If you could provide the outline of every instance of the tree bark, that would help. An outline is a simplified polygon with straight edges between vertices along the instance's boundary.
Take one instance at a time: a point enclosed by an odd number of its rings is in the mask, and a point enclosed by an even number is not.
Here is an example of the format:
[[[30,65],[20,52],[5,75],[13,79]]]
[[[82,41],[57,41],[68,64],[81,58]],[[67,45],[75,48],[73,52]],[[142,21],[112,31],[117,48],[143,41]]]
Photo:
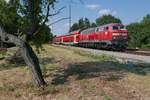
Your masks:
[[[27,42],[22,42],[21,52],[22,56],[24,59],[27,65],[28,65],[32,72],[33,79],[36,85],[36,86],[40,87],[46,85],[46,82],[44,81],[42,73],[40,67],[38,59],[36,55],[30,46]]]
[[[19,46],[21,50],[21,54],[25,62],[29,67],[32,73],[33,80],[35,85],[38,87],[42,87],[47,84],[46,83],[44,80],[41,69],[39,63],[38,59],[36,55],[30,45],[25,41],[25,36],[26,38],[25,34],[23,37],[19,38],[18,37],[11,34],[6,33],[0,26],[0,36],[2,41],[8,43],[13,43]]]

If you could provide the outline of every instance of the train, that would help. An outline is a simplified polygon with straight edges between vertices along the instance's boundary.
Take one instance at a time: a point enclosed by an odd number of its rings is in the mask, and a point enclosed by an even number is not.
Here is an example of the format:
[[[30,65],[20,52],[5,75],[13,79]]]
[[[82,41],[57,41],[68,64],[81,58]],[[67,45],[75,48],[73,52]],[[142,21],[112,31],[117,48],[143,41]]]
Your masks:
[[[119,23],[109,23],[111,24],[102,25],[97,27],[84,29],[75,31],[62,35],[56,36],[53,41],[55,44],[59,44],[75,46],[83,47],[88,48],[106,49],[107,50],[125,50],[127,48],[128,42],[128,32],[124,25]]]

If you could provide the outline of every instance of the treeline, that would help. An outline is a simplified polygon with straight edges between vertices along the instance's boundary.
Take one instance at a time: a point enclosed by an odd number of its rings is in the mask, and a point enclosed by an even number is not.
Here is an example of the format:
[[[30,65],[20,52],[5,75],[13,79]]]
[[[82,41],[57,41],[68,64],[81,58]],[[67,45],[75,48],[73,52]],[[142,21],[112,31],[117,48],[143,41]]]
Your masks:
[[[144,16],[142,20],[139,22],[132,23],[126,26],[127,30],[128,30],[129,34],[128,46],[132,48],[150,48],[150,15],[145,15],[147,16]],[[74,31],[80,29],[84,29],[98,26],[111,23],[122,23],[121,19],[114,17],[116,16],[108,15],[104,15],[100,17],[95,20],[95,22],[89,22],[91,21],[87,18],[82,18],[77,21],[79,22],[74,23],[70,29],[70,31]]]
[[[70,31],[74,31],[80,29],[84,29],[92,27],[95,27],[101,25],[112,23],[122,23],[120,19],[118,18],[113,17],[115,16],[109,15],[103,15],[103,16],[96,19],[95,22],[89,22],[91,21],[87,18],[82,18],[77,21],[79,22],[74,23],[70,29]]]
[[[150,48],[150,15],[145,15],[147,16],[143,17],[142,21],[134,23],[132,23],[128,25],[127,24],[127,28],[129,32],[129,47],[133,47],[136,48],[134,47],[143,48]]]

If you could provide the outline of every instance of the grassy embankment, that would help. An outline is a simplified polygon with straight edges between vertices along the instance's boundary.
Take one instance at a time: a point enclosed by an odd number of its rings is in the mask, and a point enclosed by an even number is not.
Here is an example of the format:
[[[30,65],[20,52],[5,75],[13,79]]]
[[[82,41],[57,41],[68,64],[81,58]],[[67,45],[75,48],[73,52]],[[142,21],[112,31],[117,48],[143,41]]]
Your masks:
[[[30,71],[28,69],[25,64],[20,64],[16,66],[15,64],[10,64],[2,59],[0,62],[0,94],[1,100],[9,100],[11,96],[11,99],[14,100],[18,99],[19,100],[25,99],[32,100],[30,99],[49,100],[53,99],[58,100],[79,100],[77,99],[85,100],[89,99],[100,100],[141,100],[148,99],[150,94],[150,66],[144,65],[137,65],[129,63],[125,64],[122,64],[116,61],[114,57],[110,57],[105,55],[99,56],[94,55],[87,52],[83,52],[77,49],[72,49],[53,46],[44,45],[45,51],[41,51],[38,55],[44,76],[48,84],[48,86],[43,89],[36,89],[33,85],[31,79]],[[11,55],[17,49],[13,48],[8,50],[7,55]]]

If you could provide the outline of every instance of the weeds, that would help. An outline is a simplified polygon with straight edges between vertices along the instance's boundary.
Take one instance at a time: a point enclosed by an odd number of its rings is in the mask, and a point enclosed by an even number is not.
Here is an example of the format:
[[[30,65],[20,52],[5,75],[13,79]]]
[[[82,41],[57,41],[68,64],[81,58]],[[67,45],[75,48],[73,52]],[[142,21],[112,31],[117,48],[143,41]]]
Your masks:
[[[45,76],[47,75],[47,70],[48,72],[46,65],[42,65],[41,69],[44,77]]]
[[[18,91],[15,92],[15,97],[17,98],[22,96],[22,94]]]
[[[40,96],[41,95],[54,94],[58,92],[58,91],[54,85],[50,84],[46,86],[45,87],[33,89],[33,91],[35,95],[39,95]]]
[[[102,55],[98,55],[87,52],[86,51],[74,50],[74,53],[81,55],[79,56],[84,56],[94,59],[102,61],[114,60],[114,57],[103,54]]]
[[[22,65],[17,64],[19,65],[8,63],[6,64],[0,64],[0,70],[5,70],[13,68],[19,67],[22,68],[20,67],[24,68],[26,66]]]
[[[105,91],[102,91],[101,94],[102,97],[103,95],[104,99],[105,100],[111,100],[110,96],[105,93]]]

